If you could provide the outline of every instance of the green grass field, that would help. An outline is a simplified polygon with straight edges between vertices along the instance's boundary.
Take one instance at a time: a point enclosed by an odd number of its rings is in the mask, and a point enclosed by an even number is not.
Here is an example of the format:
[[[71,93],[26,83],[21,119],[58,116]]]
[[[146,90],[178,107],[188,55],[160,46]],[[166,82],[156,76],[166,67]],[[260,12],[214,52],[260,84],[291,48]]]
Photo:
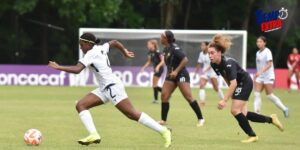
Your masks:
[[[101,149],[144,149],[142,150],[164,149],[160,135],[145,127],[135,122],[129,120],[125,117],[110,103],[92,109],[91,111],[97,128],[102,137],[102,141],[100,145],[80,146],[75,140],[87,136],[87,132],[81,123],[75,108],[75,101],[79,99],[94,88],[92,87],[46,87],[2,86],[0,89],[0,150],[27,150],[32,149],[39,150],[50,149],[48,150]],[[263,114],[269,114],[275,113],[279,116],[286,129],[283,133],[272,125],[264,124],[251,123],[259,138],[259,142],[251,144],[243,144],[238,141],[247,137],[239,127],[235,119],[231,116],[229,108],[230,102],[226,109],[221,111],[216,109],[217,99],[216,93],[211,90],[207,90],[207,103],[206,107],[202,109],[206,122],[205,126],[201,128],[196,128],[196,117],[191,108],[177,90],[173,95],[168,119],[169,125],[173,131],[173,143],[170,149],[186,150],[201,149],[218,150],[222,149],[265,150],[291,150],[300,149],[300,140],[298,139],[300,135],[300,94],[295,92],[290,94],[282,90],[277,90],[276,93],[290,109],[290,118],[284,119],[282,112],[278,109],[263,96]],[[149,88],[127,88],[128,94],[132,102],[137,109],[146,112],[156,120],[160,120],[160,104],[151,104],[152,96],[152,90]],[[43,141],[41,145],[36,147],[26,145],[23,141],[23,135],[28,128],[38,128],[43,134]],[[193,89],[193,94],[196,99],[198,94],[197,89]],[[249,109],[252,110],[253,94],[250,101]]]

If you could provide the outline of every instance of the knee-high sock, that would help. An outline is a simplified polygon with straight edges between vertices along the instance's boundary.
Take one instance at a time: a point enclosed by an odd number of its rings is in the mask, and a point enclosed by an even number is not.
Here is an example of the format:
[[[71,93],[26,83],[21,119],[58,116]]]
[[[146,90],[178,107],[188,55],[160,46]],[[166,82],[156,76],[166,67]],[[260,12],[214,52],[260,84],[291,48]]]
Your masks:
[[[296,75],[297,87],[298,85],[298,90],[300,90],[300,83],[299,78],[298,80]]]
[[[287,110],[287,107],[285,106],[284,105],[279,98],[272,93],[273,94],[270,94],[267,96],[269,100],[270,100],[279,108],[284,111]]]
[[[89,133],[93,133],[97,132],[97,131],[94,124],[92,117],[89,111],[90,110],[84,110],[80,112],[79,115],[80,118],[82,122],[88,131]]]
[[[198,104],[196,100],[194,100],[194,101],[190,103],[190,105],[196,114],[198,119],[198,120],[203,119],[202,113]]]
[[[200,89],[199,92],[199,100],[202,102],[206,101],[205,100],[205,94],[206,96],[205,91],[204,89]]]
[[[162,102],[161,105],[161,118],[163,121],[167,121],[167,119],[169,108],[169,102],[164,103],[166,102]]]
[[[290,89],[291,81],[291,79],[289,78],[287,78],[288,89]]]
[[[254,112],[259,113],[260,113],[261,109],[261,99],[260,92],[254,92]]]
[[[247,119],[253,122],[266,123],[272,123],[272,118],[270,117],[255,113],[256,112],[249,112],[248,110],[247,115]]]
[[[224,98],[224,95],[221,89],[219,87],[218,92],[218,96],[220,99],[221,100],[225,99]]]
[[[158,100],[158,91],[156,87],[153,87],[154,100]]]
[[[244,115],[243,113],[240,113],[235,116],[235,117],[238,122],[240,126],[243,130],[248,136],[256,136],[256,135],[252,129],[247,119]]]
[[[162,90],[162,88],[157,86],[158,87],[156,87],[159,92],[163,91]]]
[[[157,132],[162,133],[164,128],[162,127],[164,126],[162,126],[149,116],[146,113],[142,112],[140,117],[138,121],[140,123],[147,127],[150,127],[148,128],[152,129]]]

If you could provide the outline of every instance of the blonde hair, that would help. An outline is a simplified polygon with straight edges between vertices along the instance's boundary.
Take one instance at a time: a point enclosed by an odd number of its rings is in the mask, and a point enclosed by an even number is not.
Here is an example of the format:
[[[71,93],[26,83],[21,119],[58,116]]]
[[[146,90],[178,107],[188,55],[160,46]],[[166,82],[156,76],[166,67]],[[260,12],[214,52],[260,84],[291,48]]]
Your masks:
[[[158,41],[154,39],[152,39],[148,41],[150,43],[154,45],[155,50],[158,50]]]
[[[209,47],[213,47],[216,48],[217,51],[222,51],[220,52],[224,53],[230,48],[232,44],[231,39],[232,38],[226,35],[218,34],[214,36],[210,44],[209,43]]]

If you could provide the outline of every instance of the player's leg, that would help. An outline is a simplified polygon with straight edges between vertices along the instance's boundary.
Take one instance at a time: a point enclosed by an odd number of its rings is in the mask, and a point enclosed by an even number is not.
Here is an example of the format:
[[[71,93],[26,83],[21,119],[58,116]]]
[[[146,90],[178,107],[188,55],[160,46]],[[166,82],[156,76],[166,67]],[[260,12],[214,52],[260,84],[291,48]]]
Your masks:
[[[289,116],[289,112],[288,109],[277,96],[273,94],[273,84],[271,83],[266,83],[268,84],[264,84],[264,87],[266,92],[267,98],[271,101],[279,108],[283,111],[285,117],[287,118]]]
[[[243,130],[249,137],[247,140],[240,141],[244,143],[249,143],[254,142],[258,140],[258,138],[255,133],[252,129],[246,116],[247,108],[247,101],[244,100],[232,99],[231,112],[231,113],[236,119],[239,125]]]
[[[89,93],[79,101],[77,102],[76,106],[76,110],[78,111],[80,119],[89,133],[90,134],[88,137],[78,140],[78,143],[85,145],[88,145],[94,143],[100,143],[101,139],[96,129],[91,115],[88,109],[100,105],[104,103],[98,96],[92,93]]]
[[[206,95],[205,90],[205,86],[207,83],[207,79],[202,77],[200,77],[200,82],[199,97],[200,105],[203,106],[205,106],[205,101]]]
[[[262,123],[271,123],[277,127],[280,131],[283,131],[283,126],[279,120],[276,114],[272,114],[269,118],[269,116],[267,116],[253,112],[248,111],[247,109],[247,105],[245,105],[243,109],[243,113],[247,118],[249,120],[253,122]]]
[[[292,72],[294,71],[289,69],[288,71],[288,75],[287,82],[289,93],[291,90],[290,88],[291,84],[291,78],[294,73]]]
[[[211,80],[213,87],[213,88],[218,94],[219,99],[222,100],[224,99],[224,95],[221,89],[218,84],[218,79],[214,77],[212,77]]]
[[[159,87],[158,86],[158,82],[160,78],[159,77],[159,76],[154,75],[152,81],[152,85],[154,94],[154,98],[153,103],[158,103],[158,93],[161,92],[161,88]]]
[[[254,100],[254,106],[253,104],[254,108],[254,112],[259,113],[261,112],[261,104],[262,106],[261,97],[261,93],[264,87],[263,86],[263,85],[259,79],[258,78],[255,80],[255,84],[253,85],[255,85]]]
[[[296,77],[296,81],[298,89],[299,93],[300,91],[300,80],[299,82],[300,76],[300,71],[299,70],[295,73]]]
[[[134,120],[151,129],[161,134],[164,140],[165,146],[165,147],[169,147],[171,144],[171,132],[165,127],[164,127],[158,123],[153,119],[145,113],[136,110],[131,103],[128,98],[121,100],[120,102],[116,104],[116,108],[119,110],[126,116],[130,119]]]
[[[161,96],[161,101],[162,99],[161,106],[161,119],[160,124],[165,125],[167,122],[167,118],[170,105],[169,102],[172,92],[173,93],[177,86],[173,81],[166,80],[163,85]]]
[[[180,90],[182,94],[187,101],[190,105],[194,111],[197,117],[198,121],[197,126],[200,127],[204,125],[205,120],[203,118],[201,110],[197,102],[197,100],[193,99],[191,92],[190,83],[188,82],[179,82],[177,83]]]

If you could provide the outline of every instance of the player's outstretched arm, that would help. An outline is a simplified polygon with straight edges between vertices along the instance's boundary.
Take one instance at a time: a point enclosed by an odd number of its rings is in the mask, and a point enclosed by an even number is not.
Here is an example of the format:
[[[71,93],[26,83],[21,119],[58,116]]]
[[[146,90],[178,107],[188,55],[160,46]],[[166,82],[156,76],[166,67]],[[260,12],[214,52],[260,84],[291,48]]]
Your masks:
[[[116,40],[113,40],[109,42],[110,46],[111,47],[119,49],[125,57],[130,58],[134,58],[134,53],[130,51],[127,50],[123,45],[123,44]]]
[[[53,61],[49,61],[48,66],[56,70],[64,71],[66,72],[73,73],[77,74],[81,72],[85,67],[83,64],[79,63],[77,65],[71,66],[62,66]]]

